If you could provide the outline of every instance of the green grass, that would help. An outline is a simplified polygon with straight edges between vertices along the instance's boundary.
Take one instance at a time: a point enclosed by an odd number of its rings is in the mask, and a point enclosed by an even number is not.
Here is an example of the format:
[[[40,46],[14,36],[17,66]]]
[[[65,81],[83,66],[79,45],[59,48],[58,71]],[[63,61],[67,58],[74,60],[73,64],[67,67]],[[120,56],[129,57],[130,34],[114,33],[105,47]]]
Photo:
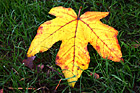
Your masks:
[[[66,92],[95,92],[100,93],[104,92],[121,93],[140,93],[140,28],[140,2],[137,0],[113,0],[111,1],[105,0],[48,0],[0,0],[0,89],[4,89],[4,92],[12,93],[31,92],[35,93],[38,92],[42,93],[43,91],[48,92],[54,92],[55,89],[60,79],[62,79],[61,83],[56,91],[65,93]],[[26,58],[26,53],[29,47],[32,40],[36,34],[36,31],[40,24],[46,21],[54,18],[54,16],[48,14],[50,8],[57,6],[72,7],[78,14],[79,7],[81,6],[83,7],[81,13],[88,11],[109,11],[110,15],[101,21],[113,27],[119,31],[118,39],[120,44],[124,60],[124,63],[119,63],[104,59],[100,57],[90,44],[88,45],[88,49],[91,57],[91,61],[88,69],[83,72],[82,75],[77,82],[74,88],[69,87],[66,80],[63,75],[60,68],[55,64],[55,57],[58,51],[61,42],[56,43],[51,49],[46,52],[37,54],[37,56],[33,63],[37,64],[41,63],[45,65],[45,68],[39,73],[35,70],[31,70],[22,64],[22,60]],[[100,79],[95,79],[93,75],[90,75],[90,73],[97,73],[100,75]],[[27,88],[35,88],[35,90],[31,90]],[[22,87],[24,89],[18,89]]]

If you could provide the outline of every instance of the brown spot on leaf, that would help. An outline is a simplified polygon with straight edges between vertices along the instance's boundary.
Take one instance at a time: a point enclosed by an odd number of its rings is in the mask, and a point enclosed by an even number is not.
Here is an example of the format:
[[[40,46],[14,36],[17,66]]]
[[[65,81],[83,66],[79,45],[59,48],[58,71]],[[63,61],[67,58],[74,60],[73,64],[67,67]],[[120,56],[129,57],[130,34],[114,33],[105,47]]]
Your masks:
[[[81,68],[77,67],[77,71],[78,70]]]
[[[112,48],[110,49],[113,51],[116,49]]]
[[[44,51],[40,50],[40,54],[41,53]]]
[[[85,64],[82,64],[82,66],[85,66]]]
[[[70,9],[72,8],[68,8],[68,11],[72,10]]]
[[[56,60],[55,58],[56,62],[56,66],[57,64],[58,66],[62,64],[59,62],[59,56],[56,56]]]
[[[87,45],[84,49],[87,51]]]
[[[64,69],[69,69],[69,67],[68,66],[64,66]]]
[[[108,35],[106,34],[105,35],[108,39]]]
[[[92,21],[96,20],[96,18],[89,18],[88,21]]]
[[[49,21],[48,20],[45,24],[49,25],[50,24],[52,23]]]
[[[65,60],[66,58],[67,60],[70,59],[71,59],[71,58],[70,54],[69,54],[65,56]]]
[[[105,55],[101,56],[105,59],[106,59]]]
[[[115,33],[114,38],[117,39],[117,35]]]
[[[100,50],[100,46],[96,45],[96,48],[99,52]]]
[[[76,61],[77,64],[79,64],[79,61]]]
[[[42,30],[43,28],[41,25],[38,29],[38,30]]]
[[[59,60],[59,56],[56,56],[56,60]]]
[[[56,65],[60,66],[65,64],[62,62],[65,60],[62,60],[57,54],[56,59]]]
[[[120,50],[120,47],[119,42],[117,46]]]
[[[43,30],[41,29],[44,27],[39,27],[38,29],[37,36],[42,34],[43,34]],[[39,37],[37,37],[37,38],[38,38]]]
[[[86,53],[79,51],[78,52],[78,56],[79,56],[84,60],[88,59],[88,55]]]
[[[56,65],[61,66],[65,64],[63,63],[58,60],[56,60]]]
[[[117,39],[116,42],[118,44],[119,44]]]
[[[91,63],[90,62],[90,59],[89,58],[87,64]]]

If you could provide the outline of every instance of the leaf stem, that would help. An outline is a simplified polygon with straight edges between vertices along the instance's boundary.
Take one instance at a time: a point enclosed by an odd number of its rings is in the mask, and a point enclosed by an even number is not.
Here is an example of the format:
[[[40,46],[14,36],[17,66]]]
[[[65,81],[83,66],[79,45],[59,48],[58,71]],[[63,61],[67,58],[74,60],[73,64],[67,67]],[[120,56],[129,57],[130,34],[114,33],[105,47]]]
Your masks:
[[[82,7],[81,5],[79,11],[78,15],[78,19],[79,19],[81,10],[82,8]]]

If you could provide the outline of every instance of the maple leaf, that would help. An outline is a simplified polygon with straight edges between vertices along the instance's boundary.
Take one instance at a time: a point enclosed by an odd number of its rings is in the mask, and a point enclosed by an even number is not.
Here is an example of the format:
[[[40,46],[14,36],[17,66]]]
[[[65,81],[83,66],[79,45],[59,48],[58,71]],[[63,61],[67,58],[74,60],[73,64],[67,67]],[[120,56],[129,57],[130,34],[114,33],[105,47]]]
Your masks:
[[[118,62],[122,59],[122,55],[119,44],[117,39],[118,31],[111,27],[103,23],[99,20],[105,17],[110,13],[108,12],[86,12],[82,15],[80,16],[79,17],[80,13],[79,11],[78,17],[72,8],[65,8],[61,6],[57,7],[55,7],[50,10],[49,14],[55,15],[56,17],[55,19],[48,21],[44,22],[46,23],[41,24],[37,31],[37,34],[31,44],[27,53],[28,58],[29,57],[34,56],[36,53],[41,52],[47,51],[48,49],[52,47],[52,45],[58,41],[62,41],[59,51],[56,57],[56,64],[61,67],[62,71],[63,72],[65,77],[68,81],[70,86],[74,87],[75,84],[79,77],[81,76],[82,72],[88,68],[90,62],[90,58],[89,54],[87,50],[87,44],[90,43],[96,50],[99,54],[101,56],[110,60]]]

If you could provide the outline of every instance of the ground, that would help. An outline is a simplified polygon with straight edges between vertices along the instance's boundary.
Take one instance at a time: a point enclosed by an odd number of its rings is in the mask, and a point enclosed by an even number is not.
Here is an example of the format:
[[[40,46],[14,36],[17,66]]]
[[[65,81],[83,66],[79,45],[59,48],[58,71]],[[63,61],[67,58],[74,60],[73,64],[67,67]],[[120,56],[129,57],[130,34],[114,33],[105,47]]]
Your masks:
[[[9,93],[14,91],[18,93],[21,92],[66,92],[99,92],[97,93],[104,92],[111,92],[116,93],[131,92],[140,93],[140,28],[140,2],[137,0],[113,0],[111,1],[103,0],[51,0],[2,0],[0,2],[0,91],[8,92]],[[36,30],[38,29],[39,25],[48,20],[55,18],[54,16],[47,14],[51,8],[57,6],[70,7],[74,9],[77,14],[81,5],[82,7],[81,14],[87,11],[95,11],[110,12],[109,16],[101,20],[104,23],[113,27],[119,31],[118,39],[121,49],[123,56],[124,62],[115,62],[101,58],[99,55],[89,43],[88,50],[90,54],[90,61],[89,68],[82,73],[82,75],[77,82],[74,88],[69,87],[66,80],[63,75],[60,68],[55,64],[55,58],[60,46],[61,42],[57,42],[53,47],[46,52],[37,54],[34,62],[34,66],[41,64],[45,66],[42,70],[38,71],[38,69],[30,69],[23,64],[22,65],[22,61],[26,58],[26,54],[31,42],[36,34]],[[94,79],[94,72],[100,75],[99,79]],[[58,89],[56,88],[59,83]],[[61,81],[59,85],[60,79]]]

